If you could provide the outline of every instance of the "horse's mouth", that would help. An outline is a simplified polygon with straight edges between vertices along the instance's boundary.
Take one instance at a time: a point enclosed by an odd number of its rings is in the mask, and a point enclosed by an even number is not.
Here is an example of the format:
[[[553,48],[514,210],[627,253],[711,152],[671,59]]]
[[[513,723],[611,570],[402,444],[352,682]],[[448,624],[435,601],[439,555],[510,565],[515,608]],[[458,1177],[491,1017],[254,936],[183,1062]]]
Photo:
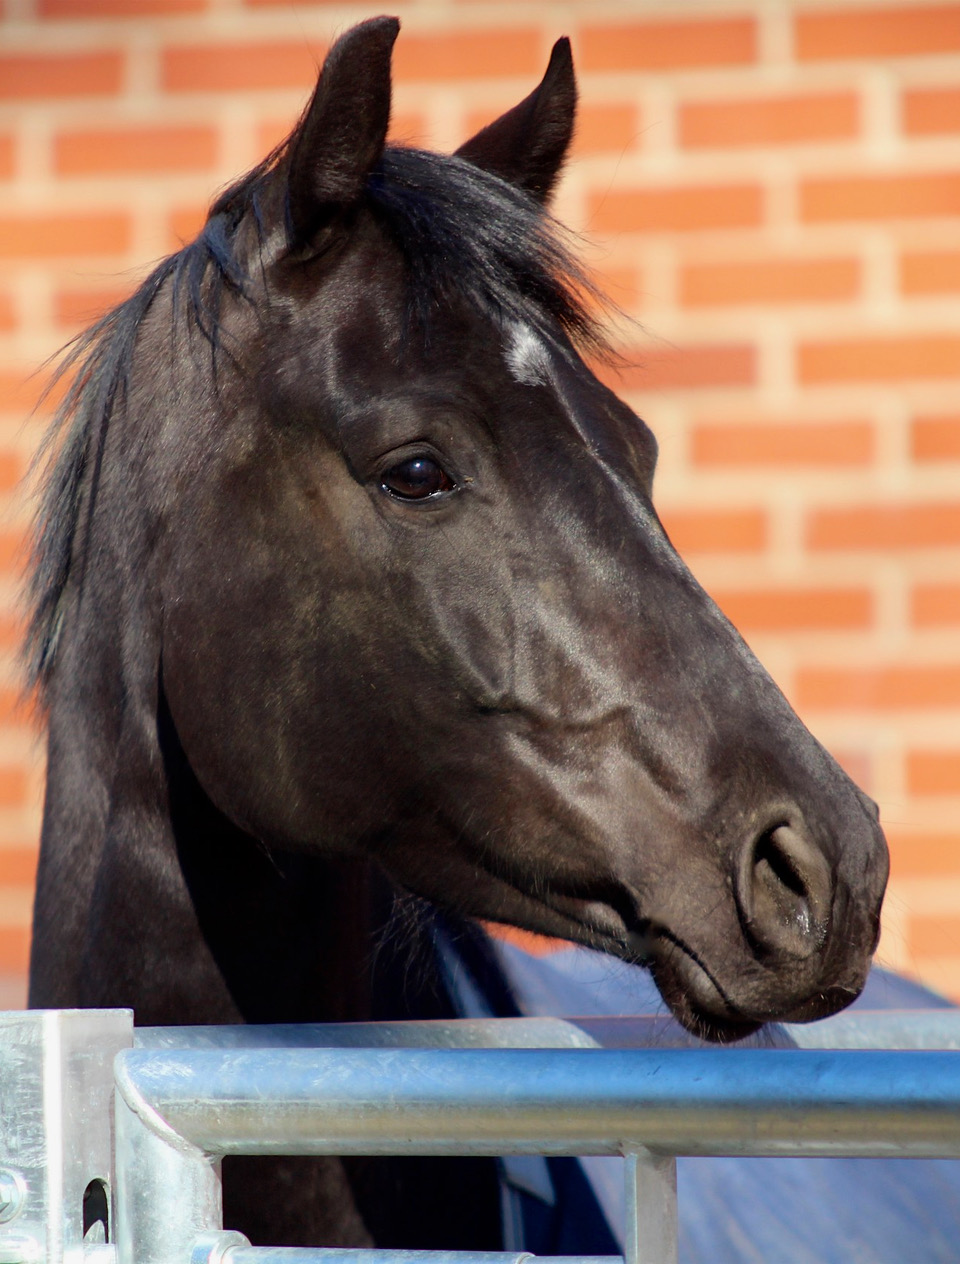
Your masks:
[[[775,1004],[761,1013],[741,1007],[713,968],[695,948],[661,922],[643,917],[631,895],[584,898],[552,891],[531,890],[519,882],[498,875],[497,886],[513,893],[509,919],[497,918],[539,933],[571,941],[649,969],[664,1002],[675,1019],[691,1034],[707,1042],[725,1044],[744,1039],[771,1021],[809,1021],[839,1010],[853,999],[855,990],[832,988],[801,999],[782,1011]],[[473,909],[476,916],[491,918],[492,910]]]
[[[660,942],[651,957],[650,970],[661,994],[677,1021],[699,1038],[716,1043],[728,1043],[748,1037],[769,1022],[805,1023],[826,1018],[848,1006],[859,995],[866,978],[866,969],[855,981],[830,983],[792,1001],[750,1012],[740,1007],[697,953],[671,932],[661,929],[653,936]]]
[[[568,921],[567,938],[608,953],[632,964],[648,968],[666,1005],[680,1025],[698,1038],[716,1044],[727,1044],[744,1039],[763,1026],[765,1019],[754,1018],[739,1008],[698,953],[670,930],[644,919],[630,919],[605,901],[577,899],[553,892],[537,897],[525,892],[528,898]]]
[[[664,931],[657,936],[659,950],[653,952],[650,963],[651,972],[663,999],[678,1022],[687,1030],[700,1039],[714,1043],[730,1043],[746,1038],[763,1026],[763,1021],[743,1013],[729,996],[706,964],[680,939]]]
[[[553,919],[561,918],[566,925],[553,930],[564,937],[610,954],[631,963],[649,968],[665,1003],[676,1020],[687,1030],[700,1039],[714,1043],[730,1043],[751,1035],[763,1025],[763,1020],[754,1019],[740,1011],[706,964],[687,944],[667,930],[638,918],[631,927],[620,912],[605,902],[549,893],[536,896],[523,891],[526,899],[549,911]]]

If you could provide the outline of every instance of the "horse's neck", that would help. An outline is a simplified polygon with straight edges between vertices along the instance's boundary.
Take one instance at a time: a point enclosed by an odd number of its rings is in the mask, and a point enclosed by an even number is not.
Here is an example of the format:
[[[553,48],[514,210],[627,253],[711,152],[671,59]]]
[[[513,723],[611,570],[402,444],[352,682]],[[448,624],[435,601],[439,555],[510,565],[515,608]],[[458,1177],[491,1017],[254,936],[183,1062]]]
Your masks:
[[[142,1023],[325,1021],[361,1020],[418,1011],[420,998],[403,998],[404,985],[393,978],[390,949],[377,950],[390,918],[390,892],[369,864],[271,852],[218,811],[199,785],[181,747],[159,688],[155,696],[156,719],[146,714],[143,701],[100,707],[108,699],[90,685],[92,663],[87,661],[85,686],[55,692],[51,723],[49,777],[35,917],[35,944],[31,974],[31,1005],[132,1005]],[[432,959],[424,931],[419,930],[420,956]]]
[[[141,1023],[335,1021],[442,1014],[449,1008],[435,976],[434,952],[427,928],[408,922],[390,943],[392,894],[378,870],[366,863],[277,853],[234,825],[206,796],[184,754],[162,693],[158,599],[142,568],[102,564],[70,611],[71,634],[60,648],[51,689],[48,781],[34,923],[30,1002],[36,1006],[133,1006]]]

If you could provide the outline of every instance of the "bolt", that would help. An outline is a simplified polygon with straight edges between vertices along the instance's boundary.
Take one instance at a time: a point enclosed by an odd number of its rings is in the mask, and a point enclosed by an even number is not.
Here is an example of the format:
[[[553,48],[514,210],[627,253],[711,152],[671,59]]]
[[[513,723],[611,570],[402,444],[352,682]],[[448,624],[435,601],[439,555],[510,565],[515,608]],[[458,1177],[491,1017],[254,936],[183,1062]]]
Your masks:
[[[23,1209],[26,1193],[26,1189],[23,1179],[20,1174],[9,1169],[0,1169],[0,1223],[6,1223],[17,1217]]]

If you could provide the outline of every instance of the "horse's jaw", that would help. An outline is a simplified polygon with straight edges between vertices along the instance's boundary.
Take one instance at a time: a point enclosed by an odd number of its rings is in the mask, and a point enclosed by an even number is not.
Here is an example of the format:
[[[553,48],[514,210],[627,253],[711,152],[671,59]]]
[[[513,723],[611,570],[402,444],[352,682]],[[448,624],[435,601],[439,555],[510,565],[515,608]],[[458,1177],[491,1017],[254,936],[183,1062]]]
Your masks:
[[[514,776],[501,778],[497,801],[482,797],[489,781],[474,762],[475,787],[464,763],[442,779],[453,793],[442,812],[404,822],[382,838],[377,857],[397,882],[442,906],[476,917],[575,942],[649,969],[669,1009],[683,1026],[701,1038],[721,1042],[740,1039],[769,1021],[805,1022],[828,1016],[855,1000],[865,982],[874,950],[887,871],[880,827],[859,792],[826,764],[818,786],[823,800],[835,801],[830,820],[815,819],[813,805],[776,801],[718,824],[719,808],[641,796],[642,779],[633,768],[627,782],[595,785],[588,799],[572,799],[568,781],[558,782],[555,795],[535,791],[514,765]],[[823,841],[829,835],[843,837],[845,845],[830,860]],[[425,804],[444,794],[438,786],[422,791]],[[490,717],[496,724],[513,726],[509,717]],[[772,827],[773,819],[796,822]]]

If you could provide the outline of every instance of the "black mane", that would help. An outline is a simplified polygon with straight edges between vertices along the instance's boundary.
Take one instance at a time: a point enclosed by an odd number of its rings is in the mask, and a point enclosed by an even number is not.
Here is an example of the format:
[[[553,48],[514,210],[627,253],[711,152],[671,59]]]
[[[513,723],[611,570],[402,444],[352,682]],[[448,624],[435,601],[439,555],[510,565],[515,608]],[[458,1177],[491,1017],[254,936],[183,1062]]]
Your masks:
[[[157,294],[166,283],[172,284],[175,316],[200,332],[215,355],[220,342],[220,306],[224,288],[246,294],[250,262],[238,256],[237,229],[251,215],[262,241],[264,189],[287,158],[289,141],[214,201],[199,237],[160,263],[133,294],[77,338],[60,361],[55,380],[72,371],[75,375],[42,448],[44,467],[34,528],[27,587],[28,618],[23,649],[27,687],[45,689],[56,654],[63,596],[73,567],[82,556],[86,522],[94,507],[108,423],[123,404],[139,329]],[[410,148],[387,148],[367,180],[366,203],[389,231],[406,260],[409,283],[408,325],[428,336],[432,317],[458,296],[502,323],[519,321],[544,331],[557,324],[583,349],[601,357],[610,353],[595,314],[604,302],[572,252],[563,229],[531,196],[463,159]]]
[[[407,260],[411,300],[419,325],[429,329],[430,314],[456,295],[489,312],[495,319],[519,321],[542,329],[556,321],[582,348],[603,355],[608,349],[588,302],[597,310],[599,294],[572,253],[566,231],[528,194],[462,159],[409,148],[388,148],[368,181],[368,197]]]

